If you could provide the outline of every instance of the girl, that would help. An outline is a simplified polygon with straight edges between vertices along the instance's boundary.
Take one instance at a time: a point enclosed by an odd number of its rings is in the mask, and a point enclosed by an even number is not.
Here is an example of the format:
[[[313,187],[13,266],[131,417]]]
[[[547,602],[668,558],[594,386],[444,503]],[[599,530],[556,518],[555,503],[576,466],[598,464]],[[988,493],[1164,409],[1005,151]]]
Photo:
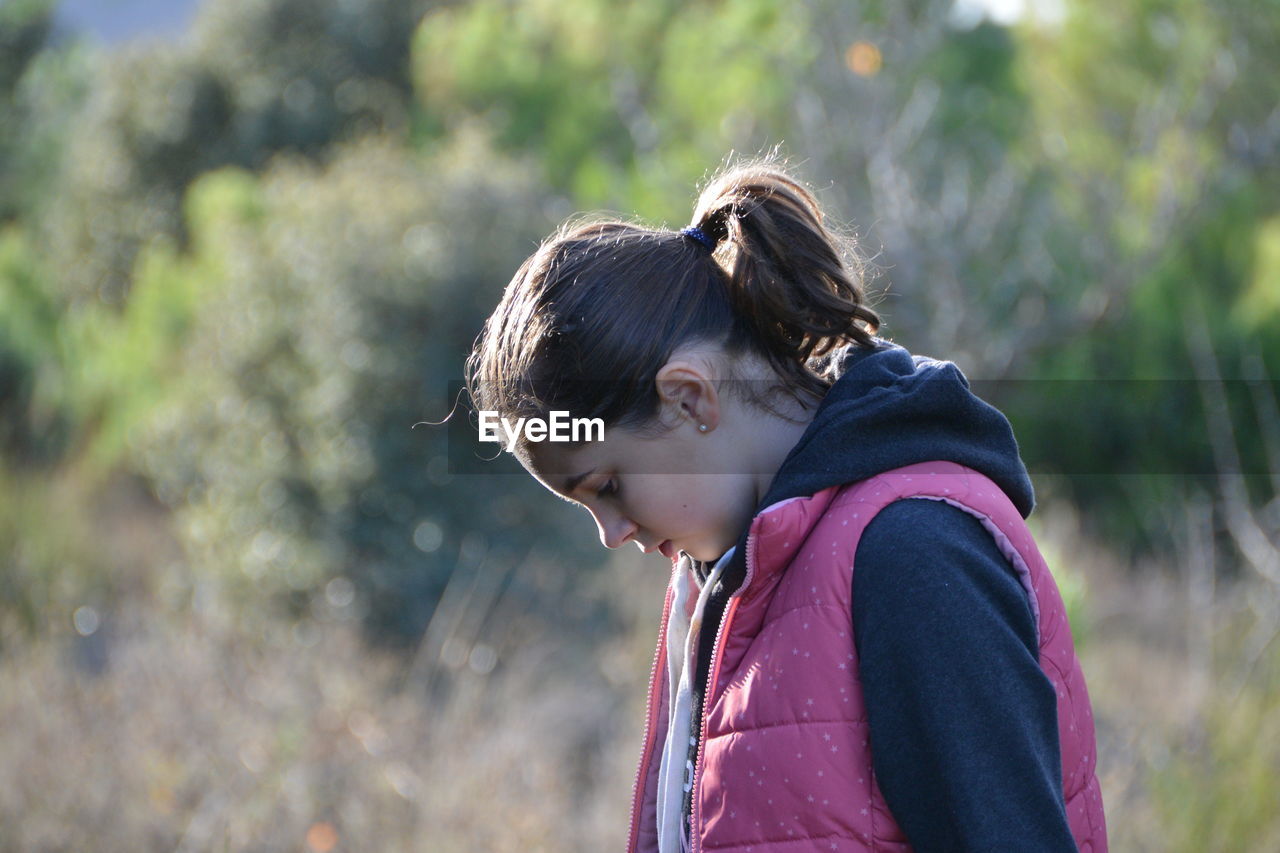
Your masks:
[[[1090,704],[1059,594],[1023,520],[1033,509],[1033,490],[1007,419],[972,393],[956,365],[915,355],[878,336],[879,317],[866,303],[860,265],[827,227],[814,196],[777,163],[757,162],[730,168],[701,193],[690,228],[656,231],[617,221],[565,226],[521,265],[468,359],[467,382],[476,406],[508,418],[544,418],[556,410],[604,421],[604,439],[570,444],[522,440],[512,452],[546,488],[588,510],[609,549],[629,542],[670,559],[672,570],[650,688],[646,729],[632,812],[628,851],[1029,851],[1106,850]]]

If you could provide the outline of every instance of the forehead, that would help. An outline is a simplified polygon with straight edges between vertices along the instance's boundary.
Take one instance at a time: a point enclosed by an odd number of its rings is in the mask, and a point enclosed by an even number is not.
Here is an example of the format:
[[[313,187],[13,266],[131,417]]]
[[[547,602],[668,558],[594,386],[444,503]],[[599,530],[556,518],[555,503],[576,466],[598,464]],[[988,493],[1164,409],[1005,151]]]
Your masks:
[[[594,460],[608,453],[614,444],[606,430],[605,438],[599,441],[583,442],[573,444],[566,442],[524,442],[523,446],[529,461],[535,468],[537,472],[563,476],[568,473],[575,473],[569,469],[576,469],[582,462]]]

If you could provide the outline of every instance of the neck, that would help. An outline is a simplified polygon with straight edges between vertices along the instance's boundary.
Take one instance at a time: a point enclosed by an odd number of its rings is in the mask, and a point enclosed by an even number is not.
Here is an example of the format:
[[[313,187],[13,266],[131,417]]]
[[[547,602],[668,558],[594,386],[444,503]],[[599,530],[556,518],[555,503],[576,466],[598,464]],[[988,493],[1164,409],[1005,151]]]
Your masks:
[[[815,402],[808,406],[795,405],[787,413],[793,420],[771,415],[762,418],[761,429],[756,433],[757,439],[756,444],[758,465],[755,480],[755,500],[757,507],[767,492],[783,462],[813,420],[819,403]]]

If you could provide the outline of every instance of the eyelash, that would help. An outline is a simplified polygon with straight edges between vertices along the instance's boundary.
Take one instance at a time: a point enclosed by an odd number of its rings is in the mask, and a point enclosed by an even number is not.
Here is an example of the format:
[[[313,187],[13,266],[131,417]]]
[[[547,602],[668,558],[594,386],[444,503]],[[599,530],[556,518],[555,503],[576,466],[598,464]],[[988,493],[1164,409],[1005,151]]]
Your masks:
[[[602,498],[616,495],[618,491],[615,481],[611,479],[604,484],[596,493],[597,497]]]

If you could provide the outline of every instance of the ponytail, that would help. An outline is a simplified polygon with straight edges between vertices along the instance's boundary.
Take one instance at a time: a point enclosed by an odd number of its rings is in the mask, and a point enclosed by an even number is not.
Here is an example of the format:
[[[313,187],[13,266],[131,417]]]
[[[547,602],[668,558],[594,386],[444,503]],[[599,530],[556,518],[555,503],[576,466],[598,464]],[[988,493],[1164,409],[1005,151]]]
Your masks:
[[[714,245],[713,256],[727,275],[730,301],[735,311],[743,319],[753,341],[728,341],[729,350],[750,349],[765,357],[789,384],[820,395],[830,385],[829,378],[816,372],[822,356],[848,340],[869,349],[880,326],[880,318],[865,302],[864,265],[848,238],[838,238],[824,226],[822,211],[812,193],[778,166],[763,161],[736,166],[716,177],[702,192],[696,204],[692,227],[700,229]]]

